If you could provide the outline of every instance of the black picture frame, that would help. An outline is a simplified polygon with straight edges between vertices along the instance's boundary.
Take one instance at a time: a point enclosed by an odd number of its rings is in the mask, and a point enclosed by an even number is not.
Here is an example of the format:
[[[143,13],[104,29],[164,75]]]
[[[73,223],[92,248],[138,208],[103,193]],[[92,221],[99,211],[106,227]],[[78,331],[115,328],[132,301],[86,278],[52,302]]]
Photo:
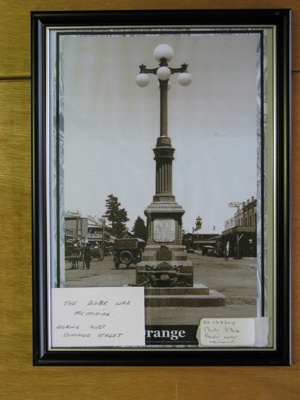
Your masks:
[[[290,32],[291,28],[291,11],[287,9],[241,10],[217,10],[103,11],[31,12],[32,54],[32,210],[33,276],[33,364],[37,366],[62,366],[66,365],[97,366],[270,366],[291,365],[291,272],[291,177],[291,124],[290,120],[291,98],[290,78],[291,68]],[[270,346],[245,347],[241,346],[229,347],[217,346],[201,347],[184,345],[178,348],[165,346],[122,348],[113,346],[106,348],[84,347],[50,348],[51,322],[50,316],[52,304],[49,292],[51,287],[59,287],[59,276],[53,277],[53,250],[60,253],[60,245],[49,247],[59,216],[63,212],[58,195],[53,199],[53,183],[49,177],[53,160],[59,158],[59,154],[49,150],[52,134],[49,124],[51,117],[55,119],[54,125],[63,123],[59,112],[49,116],[49,109],[59,109],[59,95],[55,94],[56,101],[49,100],[49,71],[51,67],[51,56],[49,52],[50,32],[55,35],[82,34],[84,30],[91,32],[95,29],[106,29],[125,30],[129,36],[141,28],[158,34],[158,29],[162,29],[162,33],[174,33],[177,29],[186,35],[191,27],[217,35],[230,32],[236,34],[248,32],[264,35],[265,29],[270,31],[269,39],[272,43],[267,67],[272,70],[270,82],[264,84],[272,87],[271,106],[260,110],[272,123],[272,127],[266,128],[266,121],[261,117],[260,128],[262,132],[261,154],[263,187],[269,185],[261,204],[262,219],[267,219],[263,226],[272,225],[272,231],[266,240],[264,230],[260,242],[263,255],[268,248],[266,259],[271,258],[273,269],[266,285],[262,276],[262,296],[271,296],[273,315],[267,315],[272,321],[273,340]],[[266,89],[260,80],[258,90],[263,108],[262,92]],[[56,215],[49,216],[49,209],[56,209]],[[262,304],[261,316],[265,317],[267,312]],[[263,158],[266,150],[272,160]]]

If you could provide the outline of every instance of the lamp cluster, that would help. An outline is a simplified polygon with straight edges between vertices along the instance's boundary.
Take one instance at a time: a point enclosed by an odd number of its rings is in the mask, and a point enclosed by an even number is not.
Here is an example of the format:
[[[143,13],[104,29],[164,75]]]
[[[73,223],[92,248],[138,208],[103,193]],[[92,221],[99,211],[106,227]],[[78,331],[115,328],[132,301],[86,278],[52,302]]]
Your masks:
[[[171,75],[175,73],[179,73],[178,78],[178,82],[183,86],[188,86],[191,82],[191,75],[187,71],[188,64],[182,64],[180,68],[172,68],[168,66],[168,62],[173,58],[174,54],[172,47],[166,44],[161,44],[155,48],[153,55],[155,59],[159,62],[159,67],[151,69],[148,68],[143,64],[139,66],[140,72],[136,78],[136,82],[138,86],[143,87],[147,86],[150,80],[149,74],[155,74],[160,81],[168,81]]]

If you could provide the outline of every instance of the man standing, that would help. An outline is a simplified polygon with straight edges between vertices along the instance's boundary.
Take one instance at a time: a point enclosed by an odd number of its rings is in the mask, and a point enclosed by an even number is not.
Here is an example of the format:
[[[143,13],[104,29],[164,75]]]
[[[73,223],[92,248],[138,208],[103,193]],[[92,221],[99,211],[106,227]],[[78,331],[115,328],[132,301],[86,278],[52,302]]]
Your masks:
[[[87,269],[90,269],[90,265],[91,255],[90,246],[88,242],[84,250],[83,261],[83,270],[85,265],[86,265]]]

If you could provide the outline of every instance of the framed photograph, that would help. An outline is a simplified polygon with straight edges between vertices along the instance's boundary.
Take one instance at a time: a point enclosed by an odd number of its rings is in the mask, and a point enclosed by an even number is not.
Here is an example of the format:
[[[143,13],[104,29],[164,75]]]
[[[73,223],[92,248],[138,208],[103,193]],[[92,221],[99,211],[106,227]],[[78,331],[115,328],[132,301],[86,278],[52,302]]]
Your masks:
[[[209,366],[232,365],[290,365],[290,145],[290,10],[178,10],[174,11],[44,12],[33,12],[31,16],[32,40],[33,246],[33,365],[145,365]]]

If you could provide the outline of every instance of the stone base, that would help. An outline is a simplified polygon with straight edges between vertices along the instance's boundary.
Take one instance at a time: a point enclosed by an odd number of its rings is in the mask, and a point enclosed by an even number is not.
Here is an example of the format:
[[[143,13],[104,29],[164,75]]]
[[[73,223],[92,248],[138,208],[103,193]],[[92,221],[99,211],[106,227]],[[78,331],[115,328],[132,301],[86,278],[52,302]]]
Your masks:
[[[145,306],[148,307],[218,307],[225,306],[225,296],[214,290],[210,290],[203,285],[198,285],[201,287],[197,287],[196,285],[192,288],[145,288]]]
[[[145,307],[220,307],[225,305],[225,296],[213,290],[209,290],[209,288],[202,284],[194,284],[193,279],[193,267],[191,261],[187,260],[186,253],[182,251],[183,246],[164,246],[157,251],[157,246],[148,246],[148,254],[144,252],[143,261],[138,264],[136,268],[136,286],[145,286]],[[184,253],[185,257],[176,257],[177,250],[180,254]],[[150,253],[152,249],[153,254]]]
[[[164,287],[158,288],[149,287],[145,287],[145,295],[148,296],[175,296],[179,295],[181,296],[186,295],[190,296],[191,295],[209,295],[209,288],[206,286],[202,284],[195,284],[194,287],[176,287],[168,288]]]
[[[148,262],[148,264],[152,265],[154,261],[167,261],[168,263],[176,261],[181,261],[180,266],[181,264],[183,266],[182,261],[187,261],[187,255],[185,246],[179,245],[169,245],[164,247],[168,250],[165,250],[170,252],[170,256],[168,257],[160,257],[161,247],[163,246],[159,245],[150,245],[148,243],[143,252],[143,261]],[[179,263],[175,264],[179,266]]]
[[[188,260],[173,260],[171,261],[167,261],[168,264],[174,267],[184,266],[185,267],[192,267],[192,262]],[[139,262],[137,265],[137,267],[141,267],[150,266],[148,265],[155,267],[161,264],[163,262],[161,261],[145,261],[143,257],[143,261]]]
[[[172,268],[178,266],[173,262],[165,262],[157,261],[151,263],[151,269],[147,269],[147,263],[143,267],[140,262],[136,268],[136,286],[144,286],[148,288],[161,289],[175,289],[179,288],[188,289],[193,288],[193,269],[192,265],[182,265],[182,263],[179,263],[180,268]]]

